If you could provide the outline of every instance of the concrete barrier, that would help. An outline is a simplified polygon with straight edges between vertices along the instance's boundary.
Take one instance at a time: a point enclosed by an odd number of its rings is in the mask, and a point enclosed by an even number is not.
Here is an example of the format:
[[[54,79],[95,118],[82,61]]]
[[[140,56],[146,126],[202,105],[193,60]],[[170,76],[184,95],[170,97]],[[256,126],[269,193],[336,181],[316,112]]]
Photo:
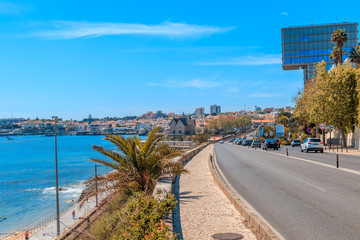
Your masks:
[[[212,157],[210,157],[208,162],[211,173],[215,181],[220,188],[226,196],[243,217],[247,226],[256,234],[258,239],[265,240],[285,240],[280,234],[267,223],[259,213],[252,208],[250,204],[237,193],[231,186],[221,172],[217,165],[216,161],[216,157],[215,148]]]

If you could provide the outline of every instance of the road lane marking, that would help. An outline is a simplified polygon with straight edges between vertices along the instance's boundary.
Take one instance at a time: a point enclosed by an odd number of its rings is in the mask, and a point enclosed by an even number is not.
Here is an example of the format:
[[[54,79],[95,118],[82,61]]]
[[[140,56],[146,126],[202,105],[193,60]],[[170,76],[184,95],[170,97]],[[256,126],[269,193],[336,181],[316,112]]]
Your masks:
[[[322,191],[326,192],[326,190],[322,188],[308,182],[299,178],[296,179],[298,180],[315,188]]]
[[[286,158],[290,158],[301,161],[314,164],[325,167],[333,169],[337,169],[337,170],[346,172],[358,175],[360,176],[360,171],[350,169],[346,168],[336,168],[335,163],[334,166],[332,165],[320,162],[315,162],[317,161],[302,158],[298,157],[290,156],[286,156],[282,154],[278,153],[270,152],[268,150],[268,153],[281,156]],[[257,151],[263,152],[263,150],[257,150],[256,148],[256,152]]]

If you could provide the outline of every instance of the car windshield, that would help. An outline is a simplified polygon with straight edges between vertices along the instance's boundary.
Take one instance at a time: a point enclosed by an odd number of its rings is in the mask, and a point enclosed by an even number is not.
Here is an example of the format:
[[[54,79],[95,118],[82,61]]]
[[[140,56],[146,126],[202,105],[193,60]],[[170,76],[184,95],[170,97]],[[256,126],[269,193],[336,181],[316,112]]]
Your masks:
[[[296,142],[300,142],[300,140],[296,139],[292,141]]]
[[[258,144],[261,142],[259,141],[255,141],[252,143]]]
[[[309,139],[310,142],[321,142],[321,140],[319,139]]]
[[[270,142],[271,140],[273,142],[277,140],[274,139],[267,139],[266,141]]]

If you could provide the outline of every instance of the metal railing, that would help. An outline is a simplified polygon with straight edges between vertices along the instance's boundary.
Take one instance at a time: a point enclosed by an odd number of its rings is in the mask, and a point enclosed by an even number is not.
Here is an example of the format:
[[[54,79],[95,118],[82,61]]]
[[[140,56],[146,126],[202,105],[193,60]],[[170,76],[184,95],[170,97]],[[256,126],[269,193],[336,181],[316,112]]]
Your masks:
[[[19,232],[27,231],[32,232],[36,232],[40,230],[48,225],[53,222],[56,218],[56,212],[49,217],[37,224],[33,227],[29,228],[26,228],[22,227],[18,229],[14,232],[7,235],[3,236],[0,237],[0,240],[3,240],[12,236],[16,236],[18,233]],[[76,208],[79,204],[80,203],[74,203],[76,204],[67,206],[60,211],[60,215],[62,215],[72,208]],[[11,239],[14,240],[19,240],[24,239],[24,234],[19,234],[19,236],[15,238]]]
[[[324,142],[327,144],[324,144],[325,148],[325,150],[336,152],[347,152],[348,154],[349,149],[359,149],[360,145],[360,139],[355,138],[349,139],[347,140],[346,145],[344,139],[340,138],[329,138]]]

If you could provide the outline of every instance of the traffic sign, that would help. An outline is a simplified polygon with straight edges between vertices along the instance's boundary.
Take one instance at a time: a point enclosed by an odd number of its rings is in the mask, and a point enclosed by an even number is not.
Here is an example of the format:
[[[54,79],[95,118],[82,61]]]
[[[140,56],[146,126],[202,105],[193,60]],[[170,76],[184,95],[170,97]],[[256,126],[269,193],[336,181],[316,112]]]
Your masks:
[[[333,128],[334,130],[334,126],[327,126],[326,129],[332,130]]]
[[[307,132],[310,133],[311,132],[311,128],[307,128]]]
[[[324,130],[326,126],[324,123],[322,123],[319,125],[320,129]]]

